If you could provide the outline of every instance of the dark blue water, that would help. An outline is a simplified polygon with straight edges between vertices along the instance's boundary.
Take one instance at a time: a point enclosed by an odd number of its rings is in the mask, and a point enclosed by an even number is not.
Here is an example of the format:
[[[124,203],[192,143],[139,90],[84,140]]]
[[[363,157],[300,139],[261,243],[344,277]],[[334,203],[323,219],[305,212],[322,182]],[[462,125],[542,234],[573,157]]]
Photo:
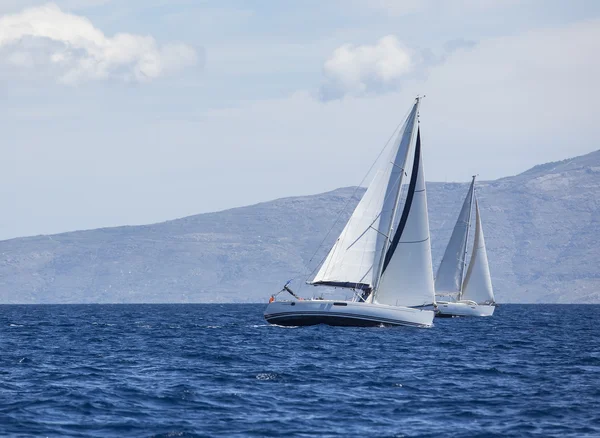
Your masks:
[[[301,328],[284,328],[265,325],[262,317],[263,305],[86,305],[78,306],[0,306],[0,436],[184,437],[191,436],[458,436],[600,436],[600,306],[508,305],[498,308],[493,318],[436,320],[433,329],[397,328],[347,328],[320,326]]]

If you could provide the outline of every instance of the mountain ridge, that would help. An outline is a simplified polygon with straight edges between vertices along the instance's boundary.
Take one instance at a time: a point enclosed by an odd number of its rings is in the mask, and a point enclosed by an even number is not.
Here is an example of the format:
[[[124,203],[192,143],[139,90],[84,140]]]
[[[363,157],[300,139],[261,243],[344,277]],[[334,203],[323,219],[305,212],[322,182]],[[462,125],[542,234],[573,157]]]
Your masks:
[[[290,197],[209,213],[205,213],[148,225],[123,226],[17,238],[0,242],[0,303],[236,302],[263,301],[289,278],[305,279],[335,239],[365,189],[346,187],[319,194]],[[478,182],[477,186],[495,290],[499,302],[600,302],[600,275],[597,271],[600,252],[600,150],[582,156],[536,166],[515,176]],[[468,184],[429,182],[427,186],[434,266],[438,264],[452,229]],[[349,205],[311,262],[310,258],[345,204]],[[314,289],[304,286],[302,292],[312,294]]]

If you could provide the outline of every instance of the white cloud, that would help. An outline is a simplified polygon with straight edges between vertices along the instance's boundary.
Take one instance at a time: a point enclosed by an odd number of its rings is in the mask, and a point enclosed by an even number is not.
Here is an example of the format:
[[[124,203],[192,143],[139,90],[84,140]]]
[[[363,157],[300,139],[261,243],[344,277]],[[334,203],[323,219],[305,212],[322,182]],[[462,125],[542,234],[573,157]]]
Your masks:
[[[0,62],[19,70],[26,69],[45,72],[57,77],[60,82],[71,84],[87,81],[115,78],[128,81],[145,82],[198,63],[198,55],[192,47],[181,43],[159,45],[153,37],[121,33],[108,37],[93,25],[91,21],[84,17],[63,12],[56,4],[51,3],[43,6],[27,9],[19,13],[0,17]]]
[[[402,45],[395,36],[390,35],[380,39],[375,45],[367,45],[355,46],[348,44],[338,47],[324,64],[323,71],[325,79],[321,89],[321,97],[325,100],[343,97],[345,95],[362,95],[397,89],[403,77],[414,69],[414,64],[410,51]]]

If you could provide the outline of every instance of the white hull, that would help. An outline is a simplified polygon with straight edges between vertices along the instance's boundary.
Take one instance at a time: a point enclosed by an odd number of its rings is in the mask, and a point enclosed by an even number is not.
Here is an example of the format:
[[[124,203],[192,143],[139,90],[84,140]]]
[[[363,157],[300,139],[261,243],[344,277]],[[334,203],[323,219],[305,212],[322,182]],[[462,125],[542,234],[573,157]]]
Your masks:
[[[492,316],[494,312],[495,306],[491,305],[482,305],[472,302],[468,303],[458,302],[438,302],[437,307],[436,316],[441,317],[464,316],[476,316],[474,317]]]
[[[433,325],[434,312],[430,310],[424,310],[398,306],[392,306],[358,302],[326,300],[303,300],[299,301],[275,301],[269,304],[265,310],[264,317],[269,323],[286,326],[304,326],[320,324],[339,326],[363,326],[396,325],[420,327],[429,327]]]

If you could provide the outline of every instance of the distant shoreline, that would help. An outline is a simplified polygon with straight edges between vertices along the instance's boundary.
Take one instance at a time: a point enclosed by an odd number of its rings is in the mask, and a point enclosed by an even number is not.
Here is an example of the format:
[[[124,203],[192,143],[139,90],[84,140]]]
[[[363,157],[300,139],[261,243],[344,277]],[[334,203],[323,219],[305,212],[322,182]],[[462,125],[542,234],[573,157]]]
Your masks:
[[[174,305],[181,306],[212,305],[265,305],[268,303],[266,302],[234,302],[212,303],[205,302],[189,303],[179,303],[175,302],[169,303],[147,303],[143,302],[137,303],[0,303],[0,306],[122,306],[136,305],[159,306],[170,306]],[[569,306],[591,306],[600,306],[600,303],[499,303],[498,307],[518,305],[529,306],[538,305]]]

